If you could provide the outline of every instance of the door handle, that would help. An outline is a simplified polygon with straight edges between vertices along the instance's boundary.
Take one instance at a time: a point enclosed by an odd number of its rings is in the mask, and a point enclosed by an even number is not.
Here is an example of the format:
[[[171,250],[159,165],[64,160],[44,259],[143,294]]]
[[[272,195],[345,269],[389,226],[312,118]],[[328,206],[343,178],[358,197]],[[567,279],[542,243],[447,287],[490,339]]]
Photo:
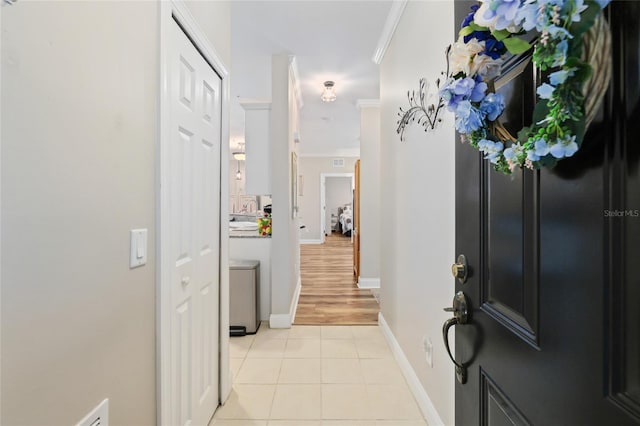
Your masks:
[[[447,320],[443,325],[442,333],[446,350],[455,367],[456,377],[460,384],[465,384],[467,380],[467,369],[465,365],[457,362],[451,352],[448,337],[448,332],[450,328],[458,324],[463,325],[467,323],[469,318],[468,306],[465,295],[461,290],[454,296],[452,308],[444,308],[445,311],[454,313],[454,317]]]

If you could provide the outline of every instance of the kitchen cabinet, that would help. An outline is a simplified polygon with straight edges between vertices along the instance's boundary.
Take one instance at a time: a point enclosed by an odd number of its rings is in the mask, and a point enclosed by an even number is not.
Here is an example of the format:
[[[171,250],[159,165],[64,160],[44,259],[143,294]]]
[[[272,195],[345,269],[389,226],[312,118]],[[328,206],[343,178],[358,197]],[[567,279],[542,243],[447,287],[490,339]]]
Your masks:
[[[271,102],[262,100],[243,99],[239,102],[245,111],[245,150],[246,154],[245,167],[245,194],[256,195],[271,194],[271,164],[270,122]]]

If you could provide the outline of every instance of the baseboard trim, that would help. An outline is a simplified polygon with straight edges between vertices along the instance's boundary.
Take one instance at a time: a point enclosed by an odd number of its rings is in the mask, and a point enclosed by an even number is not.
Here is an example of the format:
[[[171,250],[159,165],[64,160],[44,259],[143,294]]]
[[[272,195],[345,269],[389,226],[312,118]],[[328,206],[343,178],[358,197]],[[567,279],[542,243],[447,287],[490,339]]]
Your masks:
[[[383,316],[382,312],[379,312],[378,319],[378,323],[384,335],[387,342],[391,348],[395,358],[424,417],[428,425],[433,426],[444,426],[444,423],[420,381],[415,371],[409,362],[394,335]]]
[[[295,321],[295,318],[300,295],[301,291],[301,277],[299,274],[296,288],[292,302],[292,303],[290,307],[290,321],[292,325]]]
[[[323,241],[320,239],[301,239],[300,242],[300,244],[323,244]]]
[[[363,289],[375,289],[380,288],[380,278],[366,278],[358,277],[358,282],[357,284],[358,288]]]
[[[269,318],[269,328],[290,328],[294,322],[297,309],[298,302],[301,290],[301,277],[299,276],[290,307],[290,310],[288,314],[271,314]]]

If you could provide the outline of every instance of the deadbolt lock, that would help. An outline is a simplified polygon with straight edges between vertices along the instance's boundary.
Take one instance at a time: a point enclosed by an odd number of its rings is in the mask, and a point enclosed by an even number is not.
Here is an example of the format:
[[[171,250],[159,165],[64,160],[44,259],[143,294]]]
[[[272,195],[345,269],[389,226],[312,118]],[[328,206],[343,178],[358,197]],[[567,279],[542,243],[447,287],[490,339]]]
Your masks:
[[[466,259],[465,255],[462,254],[458,256],[456,263],[451,266],[452,276],[457,279],[461,283],[465,283],[467,279],[468,273],[468,268]]]

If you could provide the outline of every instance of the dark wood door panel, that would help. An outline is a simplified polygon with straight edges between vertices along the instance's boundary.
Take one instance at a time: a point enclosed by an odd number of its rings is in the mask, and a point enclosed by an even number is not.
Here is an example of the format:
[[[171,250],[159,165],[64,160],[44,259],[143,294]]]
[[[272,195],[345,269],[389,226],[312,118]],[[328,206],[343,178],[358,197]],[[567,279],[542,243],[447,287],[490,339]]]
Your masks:
[[[493,171],[491,165],[484,160],[480,166],[482,171],[481,192],[484,219],[483,240],[484,255],[482,261],[484,276],[482,282],[482,309],[509,330],[533,346],[538,348],[538,253],[537,248],[538,217],[537,204],[538,196],[537,173],[529,171],[516,171],[510,177]],[[503,69],[503,77],[496,81],[496,88],[504,97],[507,106],[501,120],[510,133],[515,134],[522,127],[530,124],[531,106],[535,98],[535,91],[532,83],[535,73],[530,57],[513,58]]]
[[[637,55],[627,53],[640,51],[640,35],[638,17],[640,13],[640,2],[636,1],[626,5],[627,13],[617,10],[613,11],[614,17],[619,23],[615,31],[621,35],[617,53],[618,63],[614,67],[624,70],[622,78],[614,81],[614,92],[620,101],[611,106],[610,119],[619,130],[619,138],[607,144],[607,165],[610,171],[606,184],[607,204],[603,213],[605,217],[607,246],[609,253],[607,304],[610,325],[607,335],[609,362],[607,370],[608,380],[608,396],[640,424],[640,311],[639,307],[640,295],[640,214],[640,103],[640,62]]]
[[[466,254],[470,272],[468,282],[455,287],[466,294],[472,310],[470,323],[456,327],[456,359],[468,366],[468,384],[456,383],[456,425],[532,424],[537,425],[640,425],[640,307],[640,229],[640,185],[640,1],[614,1],[605,12],[611,24],[613,47],[613,79],[598,115],[590,127],[579,152],[548,170],[518,172],[513,179],[496,174],[478,152],[464,144],[456,144],[456,254]],[[535,98],[536,75],[530,64],[521,62],[503,83],[495,85],[508,99],[504,122],[512,133],[527,123]],[[461,22],[472,2],[456,2],[457,21]]]

